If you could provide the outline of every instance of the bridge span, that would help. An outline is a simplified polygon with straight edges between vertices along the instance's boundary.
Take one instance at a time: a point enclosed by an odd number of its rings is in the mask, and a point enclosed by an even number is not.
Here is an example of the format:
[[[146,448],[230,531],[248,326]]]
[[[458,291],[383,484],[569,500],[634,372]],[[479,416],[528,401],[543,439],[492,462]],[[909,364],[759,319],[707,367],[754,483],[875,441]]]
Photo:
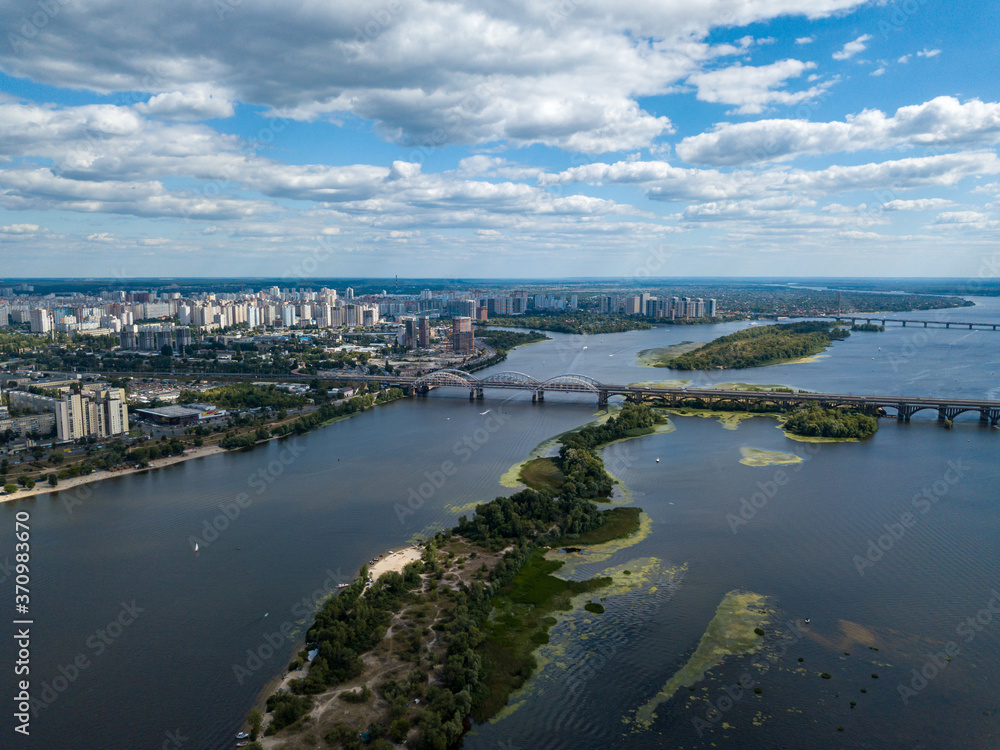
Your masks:
[[[373,382],[388,386],[401,388],[410,395],[425,393],[436,388],[459,388],[468,390],[470,400],[483,399],[486,388],[531,391],[533,402],[544,401],[545,392],[594,394],[602,407],[613,396],[622,396],[634,403],[653,403],[667,406],[771,412],[784,411],[794,406],[814,403],[826,407],[852,408],[875,416],[895,416],[898,420],[908,422],[914,414],[927,410],[935,411],[940,421],[951,420],[964,413],[978,413],[980,424],[1000,426],[1000,401],[927,397],[884,396],[781,391],[750,391],[605,384],[583,374],[564,374],[544,380],[539,380],[523,373],[510,371],[494,373],[482,378],[460,370],[444,369],[418,377],[382,375],[352,376],[348,379],[354,382]]]
[[[927,328],[931,327],[949,329],[953,328],[975,330],[998,330],[1000,323],[986,322],[952,321],[937,319],[908,319],[894,318],[877,314],[863,313],[861,314],[846,314],[838,316],[816,316],[820,319],[849,322],[853,325],[860,323],[883,325],[883,327],[893,324],[899,324],[903,327],[911,326]]]

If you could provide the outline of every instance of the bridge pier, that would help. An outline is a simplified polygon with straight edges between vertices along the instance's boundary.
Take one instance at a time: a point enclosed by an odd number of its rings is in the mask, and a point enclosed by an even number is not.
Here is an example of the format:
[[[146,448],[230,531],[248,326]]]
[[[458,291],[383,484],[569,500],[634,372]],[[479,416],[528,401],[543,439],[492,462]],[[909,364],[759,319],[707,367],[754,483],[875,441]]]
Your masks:
[[[905,320],[903,321],[902,322],[902,327],[906,327],[907,323]]]
[[[600,390],[598,396],[598,406],[603,407],[607,405],[608,401],[608,392],[605,390]]]
[[[484,399],[484,388],[480,387],[476,389],[476,397],[479,401]]]
[[[470,388],[469,395],[469,399],[470,401],[474,401],[476,397],[476,389],[472,388]]]
[[[928,327],[928,322],[926,321],[923,322],[923,327],[926,328]]]
[[[950,322],[945,322],[946,328],[950,329]]]
[[[535,403],[544,401],[544,391],[540,390],[535,390],[532,395],[532,402]]]

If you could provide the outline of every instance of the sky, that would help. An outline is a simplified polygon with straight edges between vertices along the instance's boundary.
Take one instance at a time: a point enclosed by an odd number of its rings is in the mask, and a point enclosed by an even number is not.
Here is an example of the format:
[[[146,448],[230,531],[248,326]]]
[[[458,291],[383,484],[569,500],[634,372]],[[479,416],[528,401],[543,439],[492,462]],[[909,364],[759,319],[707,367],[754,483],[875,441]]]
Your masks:
[[[1000,226],[1000,44],[1000,4],[927,0],[408,0],[40,0],[0,0],[0,277],[354,277],[767,276],[980,276],[995,273]]]

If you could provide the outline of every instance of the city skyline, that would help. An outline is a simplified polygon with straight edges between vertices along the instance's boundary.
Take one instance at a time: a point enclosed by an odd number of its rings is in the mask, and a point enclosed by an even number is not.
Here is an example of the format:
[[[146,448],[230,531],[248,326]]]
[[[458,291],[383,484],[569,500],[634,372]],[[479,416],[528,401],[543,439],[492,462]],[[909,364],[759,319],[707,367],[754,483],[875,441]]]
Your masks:
[[[612,9],[573,0],[543,6],[393,1],[362,7],[340,2],[282,10],[247,0],[216,0],[185,5],[54,3],[26,9],[8,1],[0,8],[0,251],[6,276],[134,279],[160,276],[317,278],[378,276],[506,278],[715,276],[914,277],[996,275],[992,252],[1000,233],[996,210],[1000,189],[1000,85],[988,75],[1000,55],[989,32],[996,10],[982,2],[893,4],[856,0],[659,3]]]

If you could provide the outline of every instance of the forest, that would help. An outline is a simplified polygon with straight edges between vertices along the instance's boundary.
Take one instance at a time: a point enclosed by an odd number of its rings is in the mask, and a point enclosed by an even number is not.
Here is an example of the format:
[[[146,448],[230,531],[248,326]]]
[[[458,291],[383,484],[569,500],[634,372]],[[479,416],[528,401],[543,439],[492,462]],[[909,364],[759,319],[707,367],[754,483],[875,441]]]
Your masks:
[[[785,420],[784,429],[794,434],[809,437],[838,438],[850,438],[863,439],[872,436],[878,429],[878,418],[857,411],[839,408],[824,408],[812,403],[807,406],[800,407],[789,413]]]
[[[831,323],[819,321],[802,322],[747,328],[716,339],[692,351],[669,360],[665,365],[677,370],[738,369],[767,365],[821,353],[836,340],[841,340],[850,336],[850,331]]]

